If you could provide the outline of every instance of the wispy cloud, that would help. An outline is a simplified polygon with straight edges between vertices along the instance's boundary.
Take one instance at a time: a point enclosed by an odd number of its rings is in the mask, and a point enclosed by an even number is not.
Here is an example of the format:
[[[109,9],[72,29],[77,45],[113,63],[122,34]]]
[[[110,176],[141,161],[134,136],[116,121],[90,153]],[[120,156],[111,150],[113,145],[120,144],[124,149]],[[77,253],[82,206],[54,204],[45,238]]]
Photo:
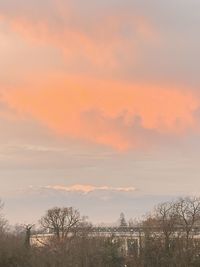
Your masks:
[[[59,185],[51,185],[43,187],[44,189],[48,189],[57,191],[66,192],[79,193],[86,194],[98,191],[104,191],[109,192],[107,191],[114,192],[122,192],[126,193],[135,192],[137,188],[133,187],[117,187],[103,186],[85,185],[80,184],[76,184],[74,185],[69,186]]]

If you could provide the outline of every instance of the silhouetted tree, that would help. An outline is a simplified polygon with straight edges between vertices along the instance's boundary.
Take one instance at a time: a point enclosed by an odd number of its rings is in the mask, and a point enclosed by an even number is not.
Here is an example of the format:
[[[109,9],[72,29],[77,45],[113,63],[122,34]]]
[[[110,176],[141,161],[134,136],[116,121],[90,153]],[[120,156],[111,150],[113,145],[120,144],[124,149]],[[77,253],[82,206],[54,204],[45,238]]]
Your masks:
[[[127,224],[124,213],[122,212],[120,215],[119,222],[119,226],[122,227],[127,227]]]
[[[42,227],[49,231],[54,233],[59,241],[62,237],[62,239],[67,237],[70,232],[72,233],[76,228],[79,224],[81,220],[79,211],[71,207],[66,207],[62,208],[56,207],[55,208],[49,209],[40,221]]]

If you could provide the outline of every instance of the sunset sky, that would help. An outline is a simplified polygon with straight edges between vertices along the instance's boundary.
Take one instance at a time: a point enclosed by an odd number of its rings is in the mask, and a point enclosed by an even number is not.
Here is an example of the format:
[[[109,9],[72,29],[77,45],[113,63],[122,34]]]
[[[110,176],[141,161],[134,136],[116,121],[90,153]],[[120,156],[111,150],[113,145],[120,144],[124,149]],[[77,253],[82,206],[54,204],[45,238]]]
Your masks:
[[[111,222],[116,220],[122,210],[128,218],[140,216],[153,207],[156,203],[182,195],[199,194],[200,186],[200,70],[200,0],[171,0],[167,1],[155,0],[83,0],[0,0],[0,183],[0,195],[5,203],[5,213],[11,223],[22,222],[36,222],[45,210],[53,206],[73,206],[80,209],[81,213],[88,216],[94,222]]]

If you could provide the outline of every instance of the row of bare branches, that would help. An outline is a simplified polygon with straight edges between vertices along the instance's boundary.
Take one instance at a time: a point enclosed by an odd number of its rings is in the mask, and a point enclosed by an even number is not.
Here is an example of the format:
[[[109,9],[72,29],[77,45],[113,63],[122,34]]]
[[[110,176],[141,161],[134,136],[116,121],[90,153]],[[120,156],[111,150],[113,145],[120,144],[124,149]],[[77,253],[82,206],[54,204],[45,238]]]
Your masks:
[[[160,263],[161,257],[163,261],[161,266],[184,266],[188,267],[193,266],[193,261],[200,263],[200,197],[184,197],[177,200],[158,204],[153,211],[141,224],[143,228],[144,235],[144,239],[143,249],[149,262],[153,261],[152,265],[158,266],[153,259],[159,258],[159,265]],[[151,254],[152,247],[156,250],[155,254]],[[149,259],[150,253],[151,257]]]
[[[138,237],[135,235],[125,239],[115,236],[110,237],[99,235],[91,235],[93,228],[86,218],[81,216],[80,212],[76,209],[72,207],[55,207],[46,211],[43,217],[39,220],[40,230],[35,230],[32,224],[24,225],[16,228],[16,233],[9,230],[7,221],[3,215],[3,203],[0,201],[0,266],[41,267],[45,266],[54,267],[80,267],[119,267],[123,266],[132,267],[195,267],[200,266],[200,197],[185,197],[157,205],[153,211],[140,222],[135,222],[127,223],[123,213],[120,214],[119,222],[119,229],[132,228],[138,231]],[[32,243],[33,238],[35,238],[36,244]]]

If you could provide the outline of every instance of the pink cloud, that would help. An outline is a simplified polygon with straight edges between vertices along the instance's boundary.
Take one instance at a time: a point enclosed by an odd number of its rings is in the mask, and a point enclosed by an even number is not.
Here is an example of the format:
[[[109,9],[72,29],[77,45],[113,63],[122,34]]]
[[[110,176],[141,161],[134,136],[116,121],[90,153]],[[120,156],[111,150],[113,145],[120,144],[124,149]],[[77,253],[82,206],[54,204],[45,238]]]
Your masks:
[[[86,194],[91,193],[96,191],[121,192],[128,193],[133,192],[137,189],[134,187],[117,187],[103,186],[85,185],[80,184],[76,184],[71,186],[56,185],[52,185],[46,186],[43,188],[48,189],[63,192],[81,193]]]

